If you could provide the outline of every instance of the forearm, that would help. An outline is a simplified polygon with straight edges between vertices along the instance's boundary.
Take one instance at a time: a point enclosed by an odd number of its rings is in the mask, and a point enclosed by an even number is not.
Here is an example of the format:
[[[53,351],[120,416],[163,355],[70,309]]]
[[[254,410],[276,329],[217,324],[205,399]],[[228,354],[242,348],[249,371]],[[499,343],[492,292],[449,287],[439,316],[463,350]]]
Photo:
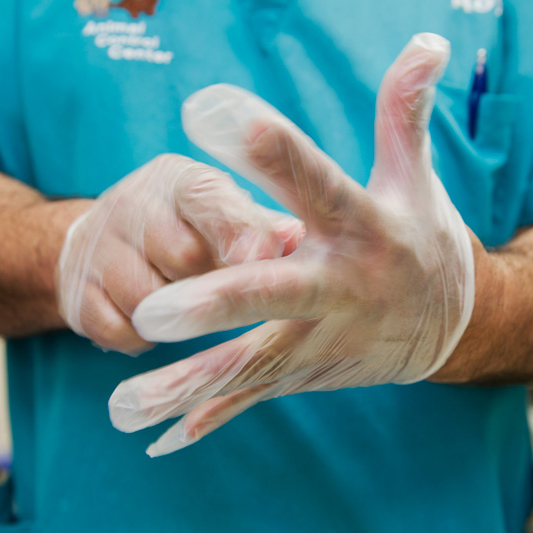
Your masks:
[[[470,323],[455,351],[442,369],[430,378],[431,381],[446,383],[499,384],[525,383],[533,379],[533,227],[522,232],[503,248],[494,252],[487,252],[474,236],[473,239],[476,268],[476,298],[474,310]]]
[[[58,313],[54,285],[54,271],[69,224],[89,207],[91,200],[70,200],[51,202],[47,200],[36,191],[18,182],[0,174],[0,241],[2,245],[0,256],[0,335],[7,337],[15,337],[65,327]]]

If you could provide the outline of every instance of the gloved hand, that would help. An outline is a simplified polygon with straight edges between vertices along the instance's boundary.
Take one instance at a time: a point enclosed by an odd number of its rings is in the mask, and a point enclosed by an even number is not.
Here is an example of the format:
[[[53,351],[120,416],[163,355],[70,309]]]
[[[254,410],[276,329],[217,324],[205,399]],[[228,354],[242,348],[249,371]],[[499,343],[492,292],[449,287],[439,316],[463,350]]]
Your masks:
[[[421,380],[436,372],[451,354],[469,322],[474,302],[474,261],[468,231],[432,168],[428,124],[436,79],[441,75],[449,56],[449,42],[436,35],[424,34],[415,36],[384,77],[377,104],[375,163],[367,190],[349,178],[299,130],[268,105],[242,90],[226,86],[213,86],[193,95],[184,110],[185,131],[196,144],[254,181],[306,222],[307,234],[298,249],[287,257],[234,266],[170,285],[148,296],[135,311],[132,322],[143,337],[155,341],[175,341],[261,321],[267,322],[233,340],[166,367],[120,383],[110,400],[110,416],[116,428],[130,432],[188,413],[147,450],[151,456],[162,455],[191,444],[258,402],[281,395],[390,383],[406,384]]]
[[[119,182],[97,200],[89,211],[75,221],[69,229],[55,274],[60,311],[67,324],[80,335],[87,336],[104,348],[135,354],[152,347],[137,334],[131,324],[131,315],[140,301],[156,289],[176,280],[200,274],[221,266],[266,258],[274,258],[293,251],[302,235],[302,223],[292,217],[268,210],[258,205],[225,174],[219,170],[181,156],[167,154],[156,158]]]

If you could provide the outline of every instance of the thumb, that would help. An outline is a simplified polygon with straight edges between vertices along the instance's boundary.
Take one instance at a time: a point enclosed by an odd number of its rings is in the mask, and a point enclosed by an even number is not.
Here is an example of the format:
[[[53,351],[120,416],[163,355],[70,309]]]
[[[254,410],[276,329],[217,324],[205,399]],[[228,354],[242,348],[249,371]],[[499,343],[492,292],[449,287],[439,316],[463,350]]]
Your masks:
[[[404,49],[385,75],[378,94],[375,129],[375,141],[376,155],[373,173],[369,188],[388,188],[392,186],[404,194],[422,184],[416,181],[424,178],[425,173],[421,167],[430,157],[430,146],[427,126],[433,105],[434,85],[442,74],[448,62],[450,51],[449,41],[435,34],[423,33],[414,36]]]

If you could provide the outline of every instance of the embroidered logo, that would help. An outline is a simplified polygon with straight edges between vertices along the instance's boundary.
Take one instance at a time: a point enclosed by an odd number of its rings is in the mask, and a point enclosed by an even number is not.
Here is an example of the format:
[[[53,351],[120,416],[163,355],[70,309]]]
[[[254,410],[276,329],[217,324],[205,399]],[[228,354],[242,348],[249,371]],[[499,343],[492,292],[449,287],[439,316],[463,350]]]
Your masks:
[[[91,38],[97,48],[105,49],[109,58],[116,61],[120,60],[145,62],[159,64],[170,64],[174,56],[173,52],[160,49],[161,40],[159,35],[147,35],[147,22],[121,22],[110,19],[101,21],[91,19],[85,25],[81,34],[86,38]],[[138,18],[141,13],[148,15],[154,15],[158,0],[124,0],[120,1],[104,0],[76,0],[74,6],[80,15],[84,16],[103,17],[109,15],[111,9],[126,9],[133,18]]]
[[[75,0],[74,6],[80,15],[85,16],[91,15],[100,16],[107,16],[111,8],[112,9],[124,9],[128,11],[133,18],[137,18],[141,13],[145,13],[147,15],[153,15],[158,0],[119,0]]]
[[[496,17],[500,17],[503,13],[503,0],[451,0],[451,5],[453,9],[462,9],[466,14],[477,13],[481,14],[493,12]]]

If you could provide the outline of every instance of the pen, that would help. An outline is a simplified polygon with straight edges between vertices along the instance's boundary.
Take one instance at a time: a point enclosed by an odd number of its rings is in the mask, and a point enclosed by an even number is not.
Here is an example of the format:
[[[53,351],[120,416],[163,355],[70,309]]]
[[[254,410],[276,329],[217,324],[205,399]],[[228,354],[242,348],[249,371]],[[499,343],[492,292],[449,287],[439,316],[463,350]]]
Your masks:
[[[472,83],[470,91],[468,103],[469,131],[470,137],[474,140],[476,133],[478,112],[480,101],[482,94],[486,92],[487,88],[487,69],[486,65],[487,57],[487,53],[485,49],[479,49],[477,53],[477,59],[472,79]]]

